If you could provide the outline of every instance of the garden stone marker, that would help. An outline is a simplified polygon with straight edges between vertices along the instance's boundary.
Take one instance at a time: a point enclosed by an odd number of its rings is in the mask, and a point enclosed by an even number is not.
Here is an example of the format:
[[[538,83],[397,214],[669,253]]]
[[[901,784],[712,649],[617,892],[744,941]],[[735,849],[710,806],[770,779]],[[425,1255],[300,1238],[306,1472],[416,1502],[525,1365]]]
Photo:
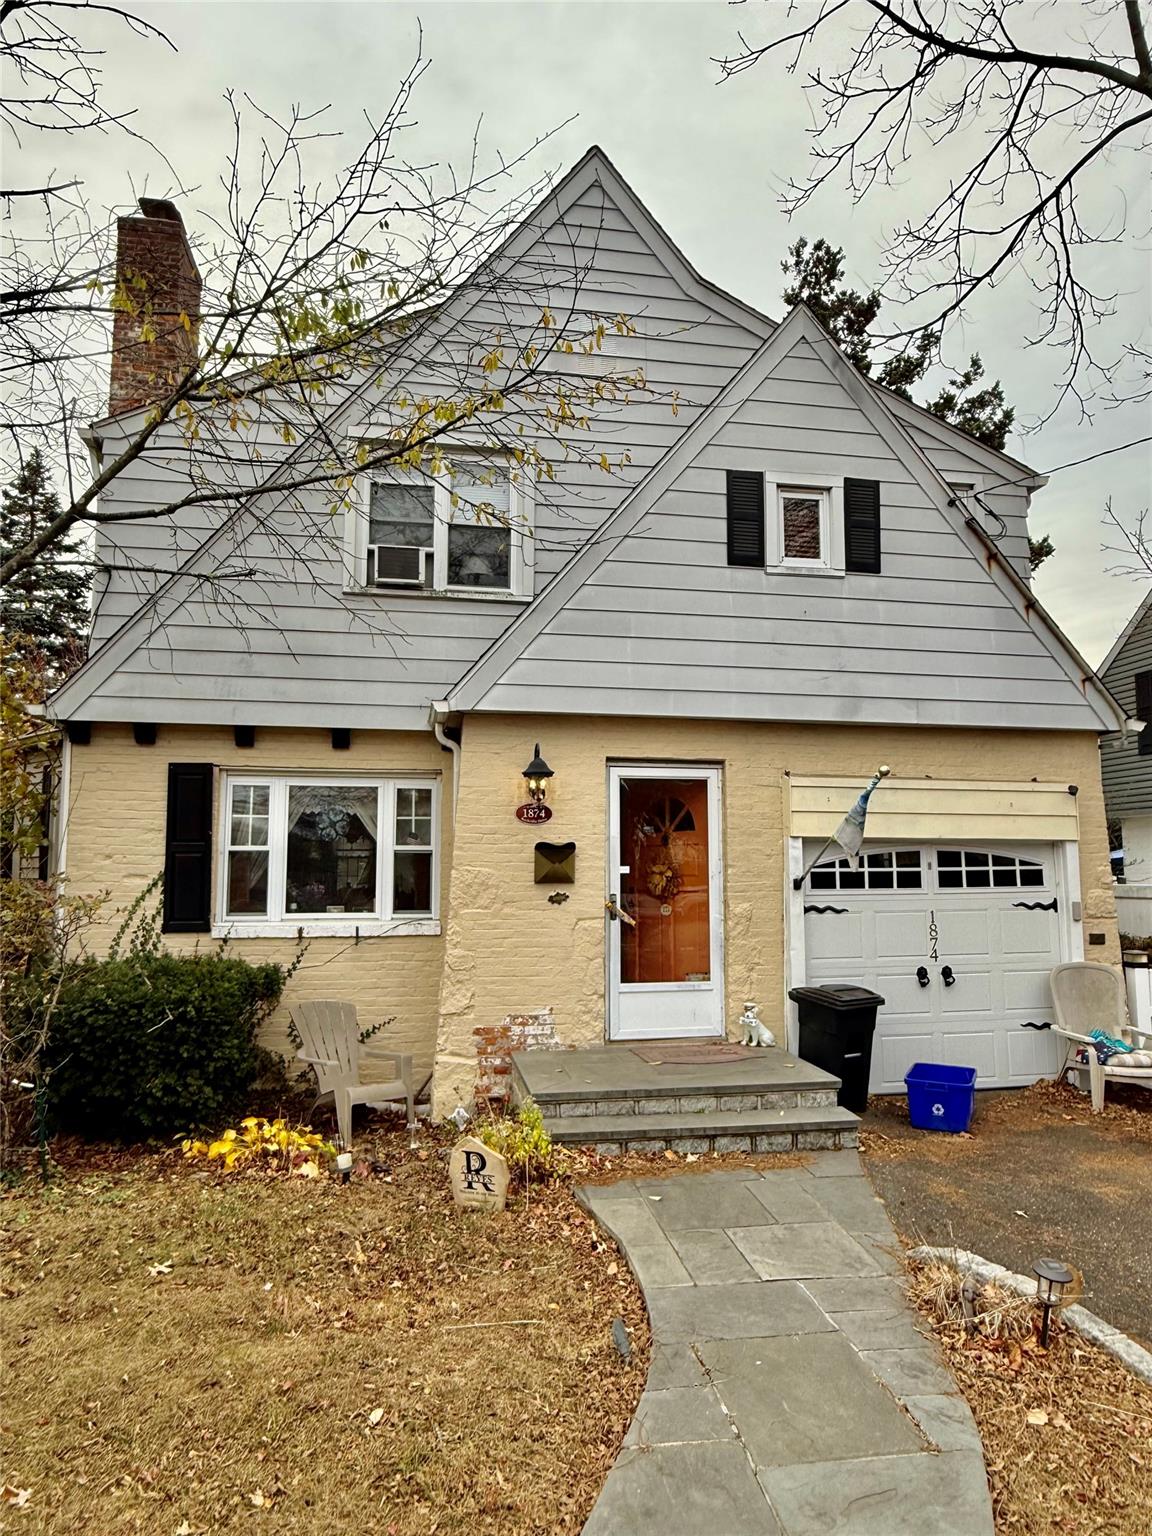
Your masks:
[[[508,1164],[505,1158],[475,1137],[467,1136],[456,1143],[449,1160],[449,1176],[455,1204],[461,1208],[502,1211],[505,1206],[509,1180]]]

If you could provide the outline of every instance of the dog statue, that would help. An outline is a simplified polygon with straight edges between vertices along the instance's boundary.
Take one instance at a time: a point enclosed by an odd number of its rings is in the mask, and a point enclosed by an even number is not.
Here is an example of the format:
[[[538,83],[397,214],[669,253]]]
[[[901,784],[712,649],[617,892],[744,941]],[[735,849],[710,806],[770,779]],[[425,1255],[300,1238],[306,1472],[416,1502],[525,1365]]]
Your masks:
[[[742,1042],[745,1046],[774,1047],[776,1043],[773,1033],[759,1018],[759,1005],[750,1001],[745,1003],[744,1011],[740,1019],[742,1030]]]

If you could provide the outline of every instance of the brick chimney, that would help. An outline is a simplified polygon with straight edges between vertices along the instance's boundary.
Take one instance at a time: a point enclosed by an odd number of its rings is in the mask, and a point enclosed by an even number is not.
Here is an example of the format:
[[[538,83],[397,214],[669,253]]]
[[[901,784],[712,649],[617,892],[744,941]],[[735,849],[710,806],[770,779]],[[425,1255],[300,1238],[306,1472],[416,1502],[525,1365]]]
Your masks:
[[[116,290],[125,292],[134,312],[118,308],[114,314],[108,414],[115,415],[162,399],[196,356],[202,282],[179,212],[170,201],[140,197],[140,214],[117,220]],[[144,326],[154,333],[153,339],[143,340]],[[186,329],[181,316],[187,316],[191,326]]]

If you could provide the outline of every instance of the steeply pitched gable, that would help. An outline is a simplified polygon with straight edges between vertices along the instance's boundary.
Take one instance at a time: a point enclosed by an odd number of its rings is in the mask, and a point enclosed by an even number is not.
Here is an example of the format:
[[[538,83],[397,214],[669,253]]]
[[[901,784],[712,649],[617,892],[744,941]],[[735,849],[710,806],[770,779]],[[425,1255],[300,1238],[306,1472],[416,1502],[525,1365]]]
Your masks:
[[[509,606],[345,594],[339,529],[327,515],[327,497],[318,491],[308,570],[292,574],[265,534],[277,517],[278,479],[317,450],[312,438],[296,447],[251,498],[208,530],[174,575],[141,601],[127,577],[101,604],[107,618],[99,649],[50,705],[59,718],[178,720],[209,718],[325,724],[386,718],[396,727],[423,725],[428,703],[456,680],[517,611]],[[605,476],[593,466],[561,465],[554,505],[538,507],[535,566],[542,582],[561,566],[571,548],[607,517],[630,487],[732,375],[773,322],[700,277],[600,150],[594,148],[553,188],[443,308],[430,315],[404,348],[408,375],[416,375],[461,319],[496,290],[514,294],[518,266],[525,268],[523,303],[539,308],[552,261],[560,290],[578,252],[590,309],[614,299],[626,313],[636,313],[647,350],[639,359],[667,393],[678,387],[684,401],[678,418],[661,394],[621,408],[608,445],[630,450],[629,476]],[[212,586],[215,572],[251,559],[260,567],[251,624],[245,623],[245,592],[229,602]],[[353,435],[373,420],[373,388],[369,386],[333,408],[326,432]],[[133,538],[155,564],[149,523],[119,525],[117,563],[129,564]],[[147,465],[116,484],[119,498],[148,500]],[[624,371],[633,359],[612,359]]]
[[[1051,728],[1109,729],[1116,723],[1116,706],[982,531],[953,504],[946,485],[876,391],[848,364],[806,309],[797,309],[780,327],[542,595],[495,644],[445,700],[451,710],[538,711]],[[722,482],[730,468],[766,470],[799,485],[822,472],[880,480],[885,550],[883,574],[845,576],[729,567]]]

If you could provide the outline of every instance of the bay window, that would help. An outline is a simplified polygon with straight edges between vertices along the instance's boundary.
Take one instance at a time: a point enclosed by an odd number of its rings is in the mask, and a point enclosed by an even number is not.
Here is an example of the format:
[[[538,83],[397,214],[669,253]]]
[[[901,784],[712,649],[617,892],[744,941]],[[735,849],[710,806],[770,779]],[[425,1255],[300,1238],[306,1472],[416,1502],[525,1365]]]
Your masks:
[[[223,784],[218,923],[232,933],[283,926],[284,931],[340,932],[374,926],[436,920],[438,903],[436,856],[437,780],[244,775],[229,776]]]

